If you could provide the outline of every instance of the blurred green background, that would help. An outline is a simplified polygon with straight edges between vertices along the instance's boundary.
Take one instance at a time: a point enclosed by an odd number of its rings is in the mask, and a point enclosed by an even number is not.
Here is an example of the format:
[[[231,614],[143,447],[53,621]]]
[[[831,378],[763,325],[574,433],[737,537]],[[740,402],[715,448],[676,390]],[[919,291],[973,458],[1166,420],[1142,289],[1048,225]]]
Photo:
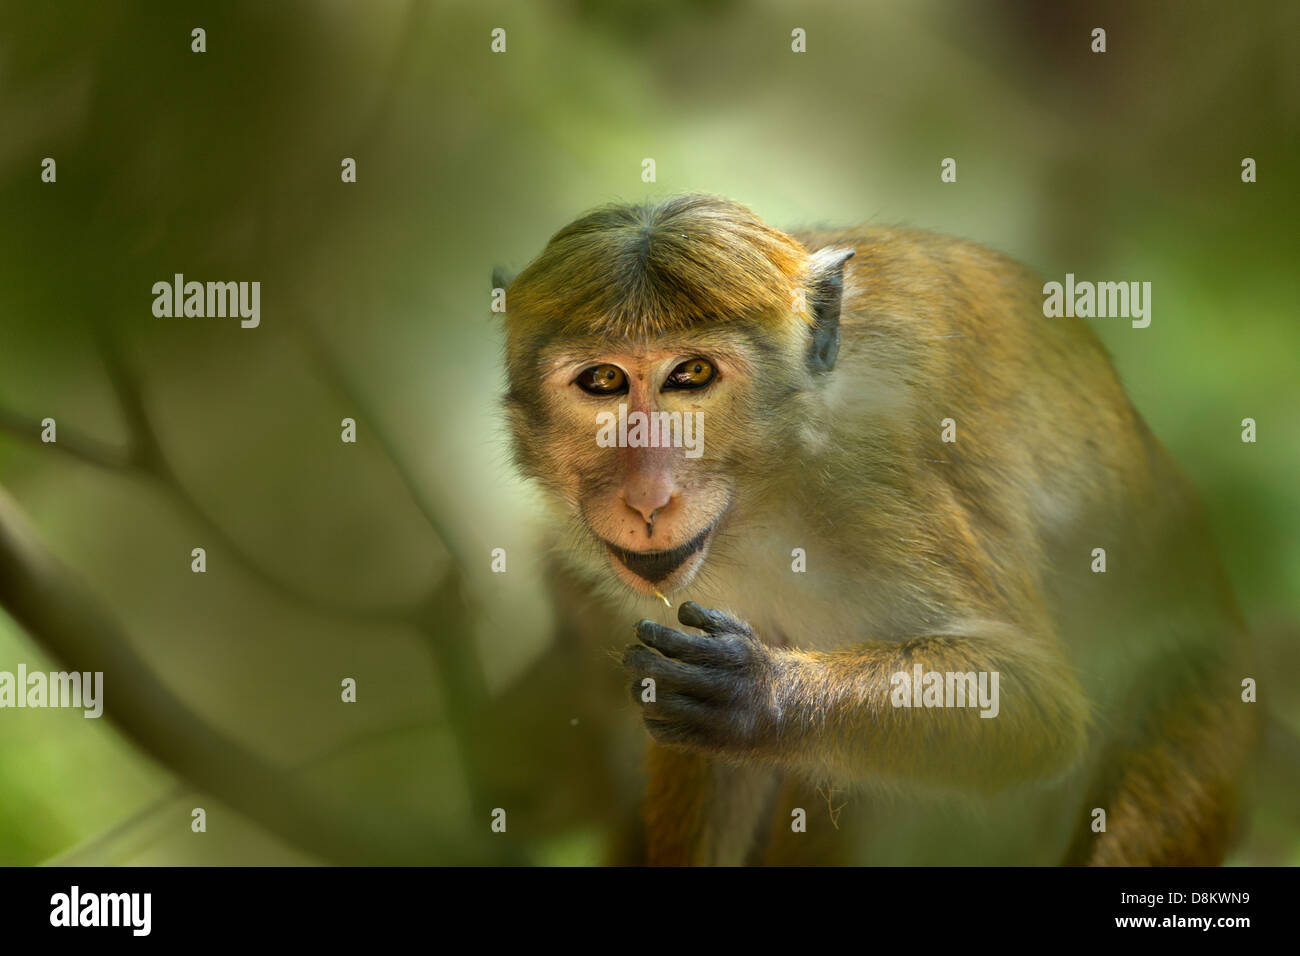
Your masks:
[[[1243,609],[1260,640],[1260,706],[1300,730],[1300,559],[1297,256],[1300,6],[1292,3],[764,2],[700,1],[109,3],[0,5],[0,487],[20,519],[85,596],[87,613],[141,666],[107,674],[107,719],[66,711],[0,711],[0,863],[270,863],[324,860],[596,862],[612,849],[619,819],[636,795],[636,727],[621,713],[612,752],[597,697],[568,696],[545,682],[559,622],[545,595],[534,499],[512,474],[498,416],[501,335],[489,308],[491,267],[521,268],[559,227],[595,204],[697,190],[730,195],[778,226],[899,222],[966,236],[1018,257],[1048,276],[1152,281],[1152,326],[1097,321],[1135,402],[1202,491]],[[191,279],[261,281],[261,328],[243,331],[234,319],[155,319],[151,285],[180,271]],[[1236,862],[1300,862],[1300,807],[1277,773],[1262,789]],[[0,612],[0,670],[64,668],[60,653]],[[175,721],[149,713],[159,685],[184,705]],[[35,440],[44,417],[58,420],[59,447]],[[343,416],[358,420],[357,445],[338,441]],[[190,833],[191,808],[208,809],[208,833]],[[510,811],[508,834],[491,834],[489,812]],[[358,703],[340,704],[339,681],[358,680]],[[491,574],[490,550],[506,548],[509,572]],[[191,548],[207,548],[208,572],[191,573]],[[958,182],[940,183],[942,158],[957,159]],[[1240,181],[1242,157],[1258,161],[1258,183]],[[1258,421],[1258,443],[1240,442],[1242,418]],[[1095,26],[1107,29],[1107,53],[1089,52]],[[342,158],[356,158],[357,183],[340,182]],[[807,53],[790,52],[793,28],[807,30]],[[40,182],[43,158],[57,160],[57,183]],[[656,160],[657,182],[641,182],[642,159]],[[506,29],[506,53],[489,49],[495,27]],[[206,30],[206,53],[191,52],[193,28]],[[207,733],[235,749],[214,758]],[[124,697],[138,713],[113,723]]]

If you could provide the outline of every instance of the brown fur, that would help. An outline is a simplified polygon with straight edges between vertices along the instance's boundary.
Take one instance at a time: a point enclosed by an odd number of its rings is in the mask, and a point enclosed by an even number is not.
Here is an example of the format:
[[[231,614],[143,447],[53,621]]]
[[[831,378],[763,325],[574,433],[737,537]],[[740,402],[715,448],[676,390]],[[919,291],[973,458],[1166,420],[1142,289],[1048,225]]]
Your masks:
[[[669,548],[721,514],[701,567],[674,583],[686,597],[746,619],[769,647],[770,668],[785,706],[780,731],[746,744],[653,751],[647,825],[650,859],[662,862],[745,862],[761,841],[741,850],[721,831],[767,811],[777,832],[789,818],[790,780],[824,781],[851,788],[843,839],[870,819],[858,858],[888,860],[885,830],[911,827],[939,843],[948,819],[915,799],[872,794],[956,794],[988,814],[1037,837],[1003,837],[1008,862],[1218,863],[1228,845],[1239,781],[1255,740],[1254,710],[1239,700],[1240,679],[1249,674],[1249,645],[1194,494],[1129,402],[1096,336],[1084,320],[1043,317],[1041,281],[1020,265],[973,243],[897,228],[779,234],[736,203],[694,195],[644,207],[607,207],[564,229],[508,290],[508,406],[520,466],[550,493],[562,558],[622,639],[633,617],[672,617],[622,584],[596,536],[626,546],[645,530],[619,499],[646,459],[593,445],[590,414],[602,401],[572,393],[569,368],[605,359],[644,373],[628,396],[650,407],[703,408],[710,428],[704,459],[670,463],[676,491],[653,528]],[[1002,714],[990,721],[967,709],[898,709],[889,704],[889,675],[920,662],[923,670],[1000,672]],[[827,375],[807,365],[810,312],[797,309],[801,284],[814,308],[820,303],[818,249],[855,250],[844,270],[839,364]],[[696,354],[714,355],[725,372],[708,391],[672,396],[653,387],[665,363]],[[808,549],[809,574],[789,573],[790,548]],[[1088,826],[1094,806],[1108,809],[1109,831],[1094,836]],[[1108,573],[1089,572],[1093,547],[1107,548]],[[774,838],[769,859],[805,858]],[[956,444],[939,440],[945,417],[957,422]]]
[[[791,317],[790,305],[805,276],[806,253],[796,240],[766,225],[746,208],[706,195],[689,195],[651,206],[609,205],[585,215],[553,236],[543,253],[511,284],[510,316],[568,334],[620,337],[658,337],[699,324],[765,316],[776,319]]]

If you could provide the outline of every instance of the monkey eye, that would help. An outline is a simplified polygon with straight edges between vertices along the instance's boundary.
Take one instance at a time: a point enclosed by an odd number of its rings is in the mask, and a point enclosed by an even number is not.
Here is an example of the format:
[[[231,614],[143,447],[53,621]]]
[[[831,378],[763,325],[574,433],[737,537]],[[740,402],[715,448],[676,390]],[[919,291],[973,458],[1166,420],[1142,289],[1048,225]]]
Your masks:
[[[680,364],[673,371],[665,382],[663,389],[695,389],[703,387],[713,380],[716,374],[714,366],[707,359],[696,357]]]
[[[575,380],[576,384],[586,392],[597,395],[621,393],[627,390],[627,378],[625,372],[617,366],[610,364],[601,364],[584,369]]]

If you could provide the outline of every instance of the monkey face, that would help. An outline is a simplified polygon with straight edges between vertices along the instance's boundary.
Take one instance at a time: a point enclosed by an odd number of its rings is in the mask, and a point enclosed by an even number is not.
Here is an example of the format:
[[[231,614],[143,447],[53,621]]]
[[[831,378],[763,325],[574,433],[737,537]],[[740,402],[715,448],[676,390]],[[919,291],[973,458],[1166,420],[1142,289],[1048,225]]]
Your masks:
[[[517,456],[525,469],[562,503],[583,546],[572,549],[593,570],[602,568],[641,593],[668,592],[687,586],[706,562],[718,534],[743,503],[736,478],[775,450],[756,427],[761,398],[753,386],[756,368],[762,364],[762,354],[742,329],[714,329],[687,332],[645,343],[570,342],[541,350],[533,367],[541,370],[540,386],[530,396],[517,389],[507,401],[514,422]]]
[[[643,592],[670,591],[688,585],[710,558],[717,563],[767,485],[798,480],[790,464],[798,434],[814,431],[808,409],[814,379],[832,369],[837,354],[843,265],[854,250],[829,247],[810,255],[796,239],[768,226],[743,206],[715,197],[692,195],[645,207],[610,206],[593,212],[558,232],[507,290],[507,362],[511,385],[506,404],[514,433],[516,462],[566,509],[572,531],[568,557]]]

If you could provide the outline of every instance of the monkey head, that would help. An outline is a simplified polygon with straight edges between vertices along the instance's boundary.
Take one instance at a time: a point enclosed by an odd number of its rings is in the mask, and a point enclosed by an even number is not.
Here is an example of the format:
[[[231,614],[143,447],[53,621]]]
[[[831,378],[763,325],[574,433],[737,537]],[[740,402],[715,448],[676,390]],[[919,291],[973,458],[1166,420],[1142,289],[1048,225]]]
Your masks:
[[[739,535],[760,501],[768,475],[790,471],[776,466],[794,454],[816,406],[807,400],[836,362],[843,266],[853,251],[832,247],[810,255],[795,239],[768,226],[743,206],[715,197],[692,195],[648,205],[614,205],[590,213],[556,233],[539,257],[508,285],[506,302],[507,408],[516,461],[563,514],[572,557],[590,571],[613,575],[642,594],[679,589],[694,579],[722,535]]]

